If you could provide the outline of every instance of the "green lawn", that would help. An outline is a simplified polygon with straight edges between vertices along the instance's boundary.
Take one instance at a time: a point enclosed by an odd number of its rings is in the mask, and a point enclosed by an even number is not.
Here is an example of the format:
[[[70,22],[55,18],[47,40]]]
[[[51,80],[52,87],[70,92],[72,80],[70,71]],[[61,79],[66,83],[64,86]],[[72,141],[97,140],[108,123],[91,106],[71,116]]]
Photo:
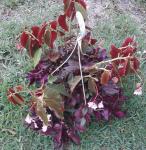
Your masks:
[[[54,2],[48,3],[48,0],[43,0],[46,2],[37,4],[35,0],[31,1],[24,2],[20,0],[12,0],[16,2],[16,7],[12,6],[11,0],[3,1],[0,7],[9,9],[7,2],[9,2],[13,9],[8,19],[4,18],[0,23],[0,150],[52,150],[53,144],[50,138],[41,136],[28,129],[27,130],[23,124],[24,117],[27,113],[27,107],[22,108],[16,107],[12,105],[7,101],[6,94],[6,90],[11,86],[21,84],[26,85],[25,72],[31,69],[31,63],[25,51],[20,53],[16,50],[15,45],[17,41],[17,38],[25,26],[30,26],[34,24],[40,24],[42,21],[55,18],[56,16],[62,8],[61,6]],[[99,123],[93,120],[86,133],[81,134],[82,141],[81,145],[77,146],[71,143],[71,150],[141,150],[146,150],[146,93],[145,95],[146,90],[144,88],[144,93],[142,97],[133,96],[134,85],[133,83],[138,79],[130,75],[128,78],[123,80],[124,87],[125,91],[125,95],[128,96],[128,100],[125,105],[123,109],[128,109],[127,117],[121,120],[115,119],[109,122],[101,122]],[[139,24],[131,18],[130,18],[128,14],[119,14],[112,10],[110,19],[97,22],[97,25],[94,29],[94,36],[105,39],[105,48],[109,49],[109,44],[114,43],[120,44],[125,37],[129,36],[136,35],[137,39],[139,42],[139,50],[141,51],[146,49],[146,33],[141,30],[141,24]],[[142,67],[142,71],[146,76],[146,66],[144,61]],[[19,12],[17,16],[17,11]]]

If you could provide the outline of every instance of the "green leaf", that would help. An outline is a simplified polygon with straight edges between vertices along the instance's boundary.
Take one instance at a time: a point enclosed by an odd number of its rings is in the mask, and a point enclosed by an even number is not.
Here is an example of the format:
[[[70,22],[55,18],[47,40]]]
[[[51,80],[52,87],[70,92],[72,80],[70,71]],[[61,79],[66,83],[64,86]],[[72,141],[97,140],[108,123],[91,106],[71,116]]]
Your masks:
[[[48,106],[50,110],[54,111],[54,112],[58,118],[63,119],[64,117],[64,104],[62,100],[62,96],[60,95],[68,96],[69,96],[69,95],[66,90],[64,86],[65,85],[59,84],[50,84],[52,85],[48,85],[44,91],[44,96],[43,100],[47,108]]]
[[[45,125],[48,125],[48,120],[47,115],[45,107],[44,109],[43,101],[38,100],[37,103],[36,108],[36,112],[37,114],[42,120]]]
[[[63,119],[64,117],[64,109],[61,99],[59,101],[58,97],[57,99],[55,99],[56,95],[53,99],[45,98],[44,100],[46,104],[46,106],[50,108],[50,110],[54,111],[54,112],[58,118]]]
[[[29,37],[26,44],[26,49],[29,50],[31,42],[31,38]]]
[[[88,111],[88,108],[83,108],[82,111],[84,117],[87,113]]]
[[[48,30],[50,29],[46,30],[44,37],[45,42],[49,47],[50,45],[50,30]]]
[[[52,88],[47,88],[45,91],[44,101],[45,101],[46,106],[50,108],[56,115],[58,117],[62,119],[63,119],[64,106],[63,105],[62,98],[59,92]]]
[[[81,80],[81,76],[76,76],[74,77],[70,80],[68,82],[70,89],[71,92],[73,92],[75,88]]]
[[[88,87],[89,91],[90,91],[95,94],[96,94],[98,89],[96,83],[94,79],[89,78],[88,83]]]
[[[53,81],[54,83],[57,79],[57,76],[55,76],[49,75],[48,78],[48,82],[49,84],[53,84]]]
[[[39,62],[41,58],[42,53],[42,49],[38,49],[35,53],[33,58],[34,66],[35,67]]]
[[[85,126],[86,122],[86,120],[87,119],[83,118],[81,120],[81,126]]]
[[[75,7],[76,11],[79,11],[82,15],[85,20],[87,19],[87,14],[86,10],[80,3],[76,2],[75,3]]]
[[[62,99],[61,95],[60,94],[57,90],[53,88],[47,87],[44,92],[45,94],[45,98],[49,99],[53,99],[61,101],[59,100]]]
[[[55,92],[65,96],[69,97],[69,95],[64,85],[62,84],[51,84],[50,86],[49,84],[47,88],[50,90],[56,91]]]

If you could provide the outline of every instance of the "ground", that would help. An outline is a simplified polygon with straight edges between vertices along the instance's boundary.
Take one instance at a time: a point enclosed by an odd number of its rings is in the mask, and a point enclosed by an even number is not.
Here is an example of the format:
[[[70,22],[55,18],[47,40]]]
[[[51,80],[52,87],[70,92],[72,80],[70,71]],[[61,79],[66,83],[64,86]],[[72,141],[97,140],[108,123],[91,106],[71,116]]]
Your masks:
[[[21,53],[17,50],[15,46],[18,41],[20,33],[24,30],[25,27],[29,27],[32,25],[41,24],[42,21],[53,20],[62,10],[61,0],[1,0],[0,3],[0,56],[0,148],[3,150],[52,150],[52,140],[48,137],[43,137],[35,133],[28,129],[22,124],[27,111],[26,107],[21,108],[13,106],[8,102],[5,94],[8,87],[20,84],[25,85],[25,74],[31,67],[31,63],[25,51]],[[133,83],[136,79],[130,76],[129,79],[124,79],[123,81],[125,89],[125,95],[129,97],[124,107],[124,109],[128,110],[126,118],[122,120],[115,119],[109,122],[98,123],[95,121],[90,125],[86,133],[81,134],[82,144],[79,146],[72,144],[70,150],[86,150],[90,149],[97,150],[146,150],[146,101],[145,88],[142,97],[137,97],[133,96],[133,89],[134,91]],[[99,39],[105,39],[104,47],[108,50],[111,43],[116,43],[118,46],[125,37],[135,35],[139,43],[139,51],[142,52],[146,49],[146,2],[142,0],[88,0],[89,8],[89,24],[93,29],[93,35]],[[146,75],[146,68],[145,61],[143,61],[141,67],[142,72]]]

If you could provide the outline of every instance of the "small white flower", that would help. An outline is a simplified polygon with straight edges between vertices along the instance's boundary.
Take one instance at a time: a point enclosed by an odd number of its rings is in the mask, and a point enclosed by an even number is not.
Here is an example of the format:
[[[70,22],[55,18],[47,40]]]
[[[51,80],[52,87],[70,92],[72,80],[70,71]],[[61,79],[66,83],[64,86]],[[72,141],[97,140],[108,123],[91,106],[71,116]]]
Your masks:
[[[28,114],[25,119],[25,122],[29,124],[31,124],[32,120],[32,116],[31,118],[29,114]]]
[[[35,120],[32,120],[33,124],[34,124],[34,128],[38,128],[37,124],[36,124]]]
[[[49,123],[51,120],[51,114],[48,114],[47,116]]]
[[[142,95],[142,88],[141,83],[137,83],[136,86],[136,90],[134,91],[134,95],[138,95],[138,96]]]
[[[92,102],[88,102],[88,107],[94,109],[92,110],[96,110],[98,107],[96,103]]]
[[[142,95],[142,87],[139,88],[134,91],[134,95],[138,95],[138,96]]]
[[[47,131],[48,126],[47,126],[44,124],[42,128],[42,131],[45,132]]]
[[[34,123],[34,127],[37,128],[38,128],[38,127],[35,121],[32,123]]]
[[[100,109],[103,109],[104,108],[103,101],[101,101],[98,105],[97,107]]]

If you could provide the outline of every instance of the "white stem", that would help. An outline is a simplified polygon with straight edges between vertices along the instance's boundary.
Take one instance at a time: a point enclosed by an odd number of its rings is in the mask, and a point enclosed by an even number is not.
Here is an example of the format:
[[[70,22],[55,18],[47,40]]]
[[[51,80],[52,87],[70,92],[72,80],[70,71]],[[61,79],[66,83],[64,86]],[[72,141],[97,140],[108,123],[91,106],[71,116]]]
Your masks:
[[[82,70],[81,57],[80,53],[81,51],[79,44],[78,47],[78,56],[79,62],[80,72],[82,84],[83,96],[84,96],[85,106],[87,102],[86,101],[85,89],[84,84],[83,74]]]
[[[50,74],[52,75],[57,71],[65,64],[66,64],[73,54],[76,49],[77,44],[77,40],[73,50],[72,51],[65,61],[58,67]]]

